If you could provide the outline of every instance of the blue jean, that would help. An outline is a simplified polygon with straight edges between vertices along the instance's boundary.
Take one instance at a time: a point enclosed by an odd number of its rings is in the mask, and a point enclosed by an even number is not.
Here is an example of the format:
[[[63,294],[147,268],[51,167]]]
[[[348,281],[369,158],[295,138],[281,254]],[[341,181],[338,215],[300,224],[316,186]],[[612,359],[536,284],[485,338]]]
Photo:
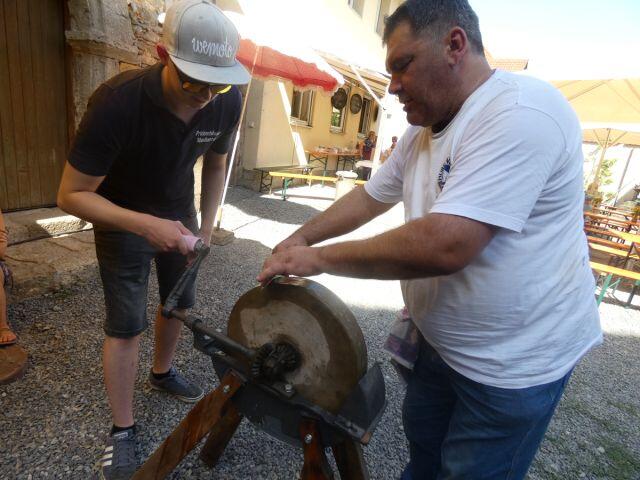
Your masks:
[[[481,480],[514,480],[523,479],[533,459],[571,374],[551,383],[520,389],[506,389],[480,384],[461,375],[448,366],[428,343],[422,339],[418,360],[409,378],[403,408],[403,421],[405,433],[409,441],[410,461],[400,480],[450,480],[454,479]]]
[[[144,238],[129,232],[104,228],[94,224],[95,247],[104,291],[106,315],[104,329],[106,336],[118,338],[131,338],[138,335],[147,328],[147,304],[148,280],[151,269],[151,261],[155,260],[161,305],[163,304],[183,272],[188,258],[178,252],[159,252]],[[187,309],[195,304],[195,279],[191,279],[187,285],[183,294],[178,301],[178,308]],[[194,232],[198,232],[198,222],[195,216],[181,219],[184,226]]]

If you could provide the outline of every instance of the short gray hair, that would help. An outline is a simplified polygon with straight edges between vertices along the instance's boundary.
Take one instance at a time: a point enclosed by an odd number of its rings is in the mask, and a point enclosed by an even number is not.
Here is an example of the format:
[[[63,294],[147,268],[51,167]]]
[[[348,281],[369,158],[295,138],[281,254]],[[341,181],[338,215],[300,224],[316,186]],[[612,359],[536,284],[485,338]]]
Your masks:
[[[385,28],[383,38],[385,45],[394,31],[402,22],[408,22],[415,34],[426,32],[430,33],[434,38],[444,35],[447,31],[456,26],[462,28],[466,33],[473,51],[480,54],[484,55],[484,50],[478,17],[469,4],[467,0],[407,0],[397,8],[393,14],[385,20]]]

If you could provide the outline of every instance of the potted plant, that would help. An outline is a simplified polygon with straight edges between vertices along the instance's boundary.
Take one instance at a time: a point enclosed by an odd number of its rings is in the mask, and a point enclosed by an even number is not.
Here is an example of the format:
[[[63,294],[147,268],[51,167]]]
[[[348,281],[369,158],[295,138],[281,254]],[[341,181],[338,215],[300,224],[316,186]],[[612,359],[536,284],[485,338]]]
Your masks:
[[[598,208],[602,202],[603,198],[603,194],[602,193],[598,191],[593,194],[591,202],[593,208]]]

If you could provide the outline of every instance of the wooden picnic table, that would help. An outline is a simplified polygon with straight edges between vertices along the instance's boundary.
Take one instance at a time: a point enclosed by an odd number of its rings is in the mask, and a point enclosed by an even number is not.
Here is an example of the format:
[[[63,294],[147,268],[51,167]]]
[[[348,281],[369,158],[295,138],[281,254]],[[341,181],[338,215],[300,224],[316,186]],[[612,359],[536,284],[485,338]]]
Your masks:
[[[640,234],[627,232],[622,232],[612,229],[608,229],[611,235],[619,238],[623,240],[627,243],[640,243]]]
[[[629,212],[616,212],[612,210],[606,210],[602,208],[593,208],[590,213],[595,213],[619,220],[630,221],[633,219],[633,213]],[[584,213],[589,213],[588,211]]]
[[[273,178],[278,177],[282,178],[282,190],[281,192],[282,200],[286,200],[287,196],[287,190],[290,184],[293,179],[302,179],[306,180],[310,183],[312,180],[321,181],[323,186],[325,182],[332,182],[334,183],[338,181],[338,177],[334,177],[305,174],[300,174],[291,172],[275,171],[270,171],[269,173]],[[366,181],[360,180],[355,180],[355,185],[362,185],[366,183]],[[269,194],[273,193],[270,189]]]
[[[329,148],[327,149],[323,149],[305,150],[305,152],[309,158],[309,162],[314,161],[320,162],[323,166],[323,176],[326,176],[328,168],[329,156],[336,156],[336,168],[337,170],[341,160],[343,161],[343,169],[346,165],[346,161],[351,161],[355,166],[355,160],[361,153],[357,150],[341,150],[337,148]]]
[[[639,223],[630,220],[622,219],[615,219],[609,215],[590,212],[584,212],[585,219],[592,219],[589,223],[593,224],[597,223],[602,224],[608,226],[612,226],[616,227],[621,228],[626,231],[630,231],[635,228],[638,229]]]
[[[621,279],[627,279],[633,281],[633,286],[625,306],[626,307],[630,306],[633,298],[640,284],[640,273],[633,271],[602,264],[591,261],[590,266],[596,273],[605,275],[605,280],[601,288],[600,293],[597,299],[597,305],[600,305],[608,288],[613,287],[617,287],[619,280],[613,284],[611,283],[614,277]]]
[[[267,192],[271,193],[273,177],[268,173],[271,171],[276,171],[299,172],[305,174],[311,174],[314,166],[308,165],[293,165],[271,166],[254,168],[260,175],[260,181],[259,192]]]
[[[604,208],[593,208],[590,212],[597,213],[611,217],[615,216],[624,218],[626,220],[631,220],[633,216],[633,212],[621,210],[612,210]]]
[[[632,212],[629,208],[617,207],[609,205],[605,205],[604,204],[603,209],[612,211],[619,212],[632,213]]]
[[[613,258],[627,258],[627,253],[626,249],[619,248],[619,246],[625,246],[621,244],[610,246],[596,242],[589,241],[588,245],[590,249]],[[640,256],[634,254],[629,257],[635,260],[640,260]]]
[[[635,249],[635,254],[639,253],[638,245],[640,244],[640,234],[638,234],[627,232],[623,232],[611,229],[608,229],[612,237],[616,237],[622,239],[625,243],[625,247],[627,247],[627,261],[631,260],[631,256],[633,255]]]
[[[589,232],[584,232],[587,233],[587,239],[590,244],[594,244],[592,243],[603,245],[605,246],[622,250],[626,252],[628,246],[623,243],[607,239],[601,237],[588,235]]]
[[[612,236],[608,229],[600,227],[589,225],[591,224],[585,224],[584,229],[585,234],[593,236],[599,236],[604,237],[611,238]]]

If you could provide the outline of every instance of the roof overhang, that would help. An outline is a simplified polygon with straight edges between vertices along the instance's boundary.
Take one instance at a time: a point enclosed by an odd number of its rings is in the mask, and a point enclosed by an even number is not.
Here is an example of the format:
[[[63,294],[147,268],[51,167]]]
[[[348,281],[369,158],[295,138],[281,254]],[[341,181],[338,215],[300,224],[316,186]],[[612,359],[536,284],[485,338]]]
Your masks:
[[[361,85],[366,90],[373,94],[375,100],[379,103],[386,93],[390,82],[390,78],[388,74],[364,67],[357,64],[328,53],[319,51],[320,55],[337,71],[348,81],[353,84]]]

